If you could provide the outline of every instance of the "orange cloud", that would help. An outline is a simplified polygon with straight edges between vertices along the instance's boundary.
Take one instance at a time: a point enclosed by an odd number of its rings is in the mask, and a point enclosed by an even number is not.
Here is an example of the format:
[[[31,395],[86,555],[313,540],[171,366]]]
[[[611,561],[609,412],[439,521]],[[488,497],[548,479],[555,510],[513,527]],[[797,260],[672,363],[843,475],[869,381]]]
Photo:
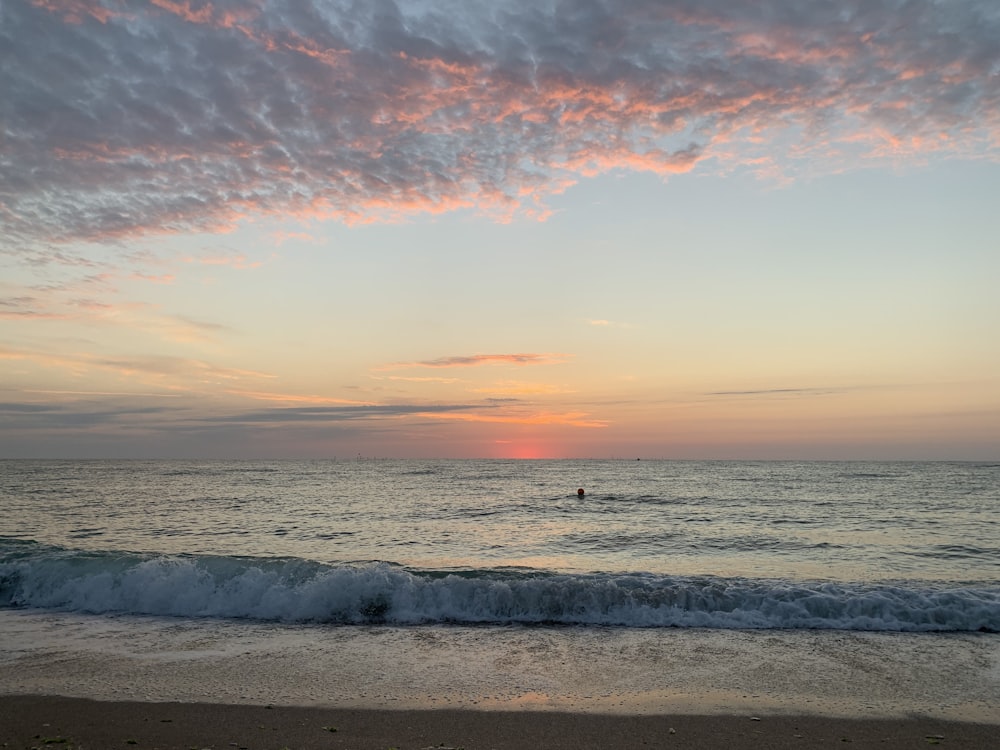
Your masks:
[[[431,377],[416,377],[394,376],[385,376],[385,380],[409,382],[426,383],[451,384],[459,382],[461,381],[457,378]],[[376,378],[380,379],[384,378]]]
[[[343,405],[366,406],[376,406],[375,402],[352,400],[305,394],[284,394],[268,392],[237,390],[228,390],[226,393],[256,400],[301,405]]]

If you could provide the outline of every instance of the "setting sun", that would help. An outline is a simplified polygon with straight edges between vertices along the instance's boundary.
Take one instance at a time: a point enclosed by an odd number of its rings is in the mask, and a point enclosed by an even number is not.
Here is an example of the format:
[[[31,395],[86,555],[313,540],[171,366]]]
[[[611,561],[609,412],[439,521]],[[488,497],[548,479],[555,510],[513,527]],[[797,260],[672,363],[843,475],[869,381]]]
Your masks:
[[[496,458],[523,459],[546,459],[563,457],[560,452],[541,442],[523,441],[507,441],[499,440],[495,442],[496,448]]]

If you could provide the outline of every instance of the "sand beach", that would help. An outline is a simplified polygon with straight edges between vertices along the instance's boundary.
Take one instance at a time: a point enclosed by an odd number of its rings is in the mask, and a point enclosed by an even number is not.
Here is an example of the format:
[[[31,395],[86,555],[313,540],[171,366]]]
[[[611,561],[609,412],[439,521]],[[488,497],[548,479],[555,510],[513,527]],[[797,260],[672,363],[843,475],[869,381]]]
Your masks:
[[[221,705],[202,703],[105,702],[48,696],[4,696],[0,698],[0,746],[14,748],[122,748],[180,750],[195,748],[229,749],[366,750],[412,750],[458,748],[469,750],[521,750],[526,747],[577,750],[589,748],[687,748],[691,750],[837,747],[897,749],[941,746],[955,748],[996,748],[1000,734],[1000,726],[929,719],[850,719],[813,716],[625,715],[457,710],[374,710],[278,706]]]
[[[0,748],[270,749],[345,748],[383,750],[550,748],[810,748],[819,747],[924,748],[937,745],[955,748],[1000,747],[1000,638],[994,634],[924,634],[615,629],[501,628],[276,627],[265,623],[176,621],[169,618],[95,617],[78,614],[7,610],[0,615]]]

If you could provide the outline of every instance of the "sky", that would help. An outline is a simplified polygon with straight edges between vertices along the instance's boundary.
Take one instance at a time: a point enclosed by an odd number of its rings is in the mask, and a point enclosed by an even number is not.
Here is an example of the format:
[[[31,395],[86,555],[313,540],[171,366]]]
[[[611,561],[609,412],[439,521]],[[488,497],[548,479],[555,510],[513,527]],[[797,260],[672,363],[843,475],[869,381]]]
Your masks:
[[[1000,460],[1000,4],[991,0],[364,0],[5,0],[0,3],[0,458],[330,458],[383,457]]]

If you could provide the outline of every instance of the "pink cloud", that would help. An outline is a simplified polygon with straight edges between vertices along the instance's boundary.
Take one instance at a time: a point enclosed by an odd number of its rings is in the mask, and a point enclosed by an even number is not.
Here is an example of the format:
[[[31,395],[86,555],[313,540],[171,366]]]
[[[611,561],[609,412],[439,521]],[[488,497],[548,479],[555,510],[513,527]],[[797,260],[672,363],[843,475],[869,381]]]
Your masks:
[[[74,24],[82,24],[85,18],[90,17],[102,23],[106,23],[112,18],[120,14],[92,0],[30,0],[32,5],[46,10],[63,18],[66,22]]]
[[[175,280],[176,277],[172,274],[151,275],[138,272],[133,272],[130,276],[131,279],[145,281],[162,284],[172,284]]]
[[[6,181],[0,187],[0,232],[20,247],[70,240],[108,241],[150,233],[229,230],[248,217],[267,214],[362,224],[459,211],[475,211],[498,221],[543,220],[552,213],[547,201],[580,179],[616,170],[653,172],[667,179],[696,170],[748,170],[786,180],[801,172],[834,172],[879,161],[918,163],[930,155],[997,160],[1000,126],[995,62],[1000,56],[1000,21],[987,3],[877,0],[844,7],[775,0],[754,4],[686,0],[574,3],[468,2],[446,11],[431,4],[342,4],[295,1],[210,3],[187,0],[36,0],[4,6],[4,27],[11,54],[0,72]]]
[[[197,10],[192,9],[190,0],[186,0],[183,2],[175,2],[171,0],[149,0],[151,4],[176,15],[191,23],[205,23],[214,19],[214,11],[211,3],[205,3]]]

